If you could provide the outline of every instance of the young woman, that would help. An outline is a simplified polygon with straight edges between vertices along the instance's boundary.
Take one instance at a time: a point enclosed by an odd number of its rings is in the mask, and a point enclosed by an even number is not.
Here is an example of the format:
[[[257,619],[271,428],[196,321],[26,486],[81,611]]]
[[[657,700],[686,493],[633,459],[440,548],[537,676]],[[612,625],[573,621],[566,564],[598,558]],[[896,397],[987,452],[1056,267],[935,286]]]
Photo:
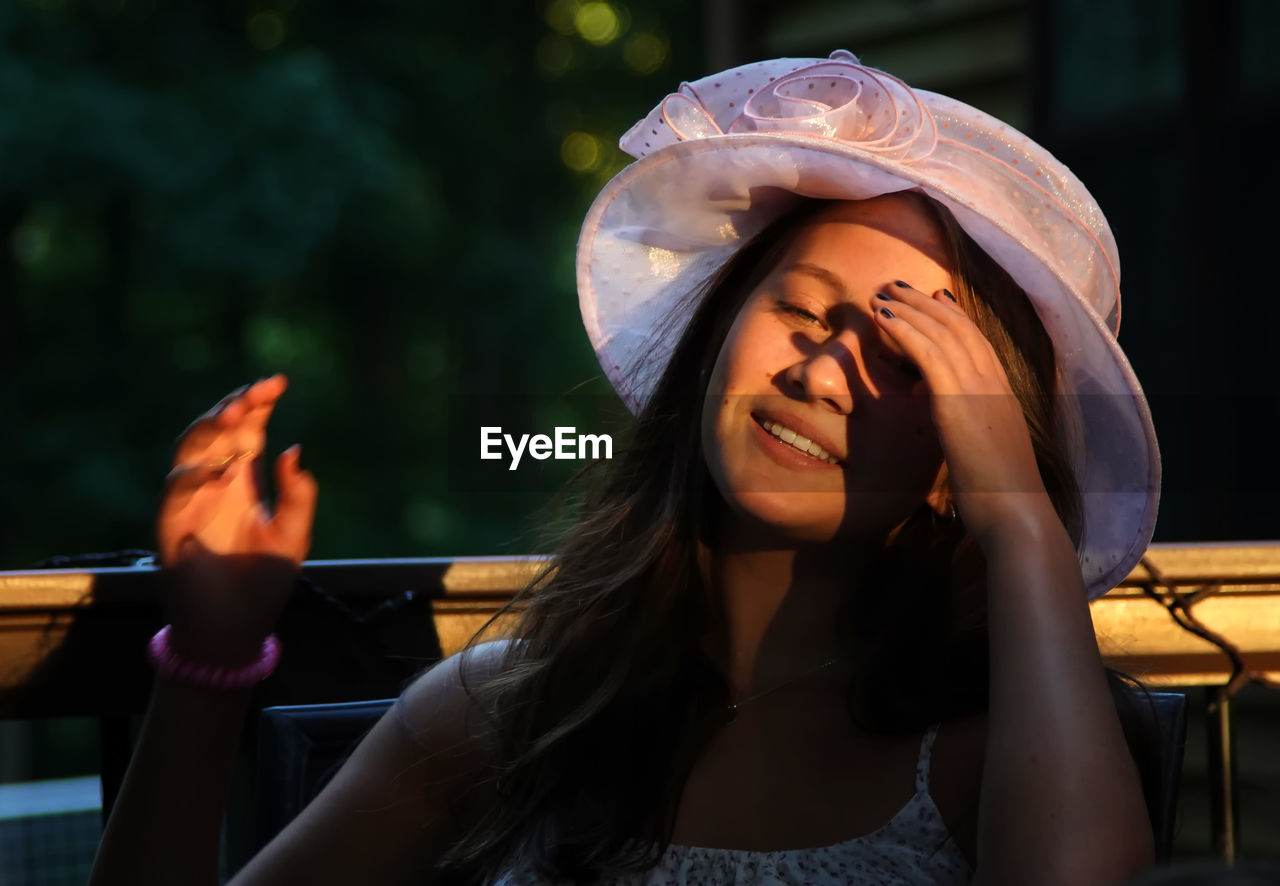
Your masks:
[[[1151,538],[1159,460],[1143,396],[1112,336],[1118,320],[1118,262],[1106,223],[1084,187],[1040,147],[974,108],[911,88],[841,52],[826,60],[780,60],[745,66],[684,86],[622,139],[638,161],[608,184],[589,213],[578,249],[583,317],[606,374],[638,416],[630,441],[587,493],[551,566],[513,604],[523,612],[511,639],[477,644],[416,679],[316,801],[236,877],[235,883],[424,882],[1121,883],[1151,862],[1152,838],[1140,782],[1095,644],[1087,603],[1125,575]],[[268,636],[306,551],[317,486],[290,449],[277,462],[278,509],[265,513],[250,471],[283,380],[277,376],[231,395],[183,435],[158,523],[172,627],[152,644],[160,674],[143,734],[99,853],[94,882],[210,882],[229,770],[251,683],[268,672],[278,650]]]

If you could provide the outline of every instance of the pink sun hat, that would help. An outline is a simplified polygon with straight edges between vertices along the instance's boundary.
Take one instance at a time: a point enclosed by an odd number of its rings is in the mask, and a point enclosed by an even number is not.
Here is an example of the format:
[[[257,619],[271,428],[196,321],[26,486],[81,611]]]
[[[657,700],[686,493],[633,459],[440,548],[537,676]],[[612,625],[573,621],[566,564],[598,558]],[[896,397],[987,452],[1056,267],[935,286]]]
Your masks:
[[[689,318],[672,312],[690,310],[688,299],[746,242],[800,197],[859,200],[900,191],[917,190],[947,207],[970,237],[1024,289],[1055,347],[1060,402],[1066,405],[1058,431],[1082,493],[1085,521],[1078,557],[1091,600],[1123,580],[1147,549],[1155,524],[1160,484],[1160,458],[1150,413],[1140,386],[1115,337],[1120,321],[1119,264],[1114,238],[1098,205],[1076,176],[1041,147],[1007,124],[957,100],[911,87],[882,71],[864,66],[850,53],[838,50],[828,59],[780,59],[744,65],[682,85],[620,139],[621,148],[636,159],[604,187],[587,214],[578,244],[577,277],[583,322],[605,374],[633,413],[643,408]]]

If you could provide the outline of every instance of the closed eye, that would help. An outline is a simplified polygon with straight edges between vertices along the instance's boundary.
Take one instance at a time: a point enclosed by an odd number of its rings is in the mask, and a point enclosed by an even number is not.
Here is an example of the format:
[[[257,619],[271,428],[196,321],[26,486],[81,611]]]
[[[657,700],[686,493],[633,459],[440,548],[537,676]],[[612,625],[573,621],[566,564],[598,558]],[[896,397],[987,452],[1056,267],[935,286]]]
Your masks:
[[[826,326],[818,316],[811,312],[799,306],[785,302],[779,300],[778,305],[779,310],[784,313],[793,317],[802,324],[807,325],[816,326],[826,330]]]
[[[912,380],[920,380],[923,376],[913,362],[906,358],[899,357],[891,353],[879,353],[880,359],[887,363],[904,376]],[[777,304],[779,310],[796,318],[805,324],[816,325],[825,329],[825,324],[813,313],[797,305],[779,300]]]

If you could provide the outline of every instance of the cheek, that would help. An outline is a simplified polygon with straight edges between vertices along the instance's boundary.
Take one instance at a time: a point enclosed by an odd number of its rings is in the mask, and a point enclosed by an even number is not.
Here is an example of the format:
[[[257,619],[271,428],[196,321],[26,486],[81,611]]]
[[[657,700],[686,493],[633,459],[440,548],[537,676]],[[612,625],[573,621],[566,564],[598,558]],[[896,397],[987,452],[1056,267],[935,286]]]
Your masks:
[[[935,470],[942,461],[942,448],[927,405],[908,394],[894,395],[894,401],[877,403],[859,416],[856,409],[850,438],[851,452],[856,460],[864,458],[879,466],[876,470],[890,473],[901,481],[905,478],[914,478]],[[883,406],[883,410],[875,412],[875,405]],[[908,482],[909,487],[914,488],[914,482]]]
[[[736,327],[730,331],[719,353],[712,369],[707,391],[709,401],[715,395],[731,394],[740,381],[740,365],[744,349]]]
[[[713,474],[717,473],[716,466],[721,458],[721,449],[719,441],[719,429],[731,400],[729,386],[729,356],[727,347],[722,349],[711,373],[703,402],[701,418],[701,437],[703,453]]]
[[[701,425],[704,450],[710,453],[718,450],[716,443],[719,428],[727,421],[737,394],[743,393],[743,365],[750,362],[743,355],[750,353],[749,343],[744,342],[739,324],[735,323],[726,337],[711,371],[703,404]]]
[[[758,378],[750,377],[759,362],[750,332],[750,325],[740,318],[729,331],[710,374],[703,403],[701,421],[701,440],[704,460],[713,477],[722,485],[728,481],[728,474],[735,459],[730,452],[733,428],[741,422],[740,409],[745,408],[749,397],[743,396],[759,389]]]
[[[720,352],[712,368],[706,390],[707,403],[711,404],[716,396],[720,395],[725,390],[728,372],[727,365],[729,361],[727,347]]]
[[[902,428],[898,454],[902,462],[902,469],[918,479],[923,484],[932,485],[936,479],[938,470],[944,465],[942,448],[930,416],[926,413]]]
[[[759,393],[778,369],[795,356],[789,340],[784,333],[780,333],[771,319],[758,311],[748,309],[741,314],[725,338],[714,367],[708,392],[714,391],[724,395]]]

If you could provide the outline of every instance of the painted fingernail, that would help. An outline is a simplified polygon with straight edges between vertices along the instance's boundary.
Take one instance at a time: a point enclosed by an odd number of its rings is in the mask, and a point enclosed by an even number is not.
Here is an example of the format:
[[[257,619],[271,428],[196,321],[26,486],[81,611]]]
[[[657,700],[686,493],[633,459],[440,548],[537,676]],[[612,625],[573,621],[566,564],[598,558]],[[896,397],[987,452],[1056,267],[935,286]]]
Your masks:
[[[884,315],[887,318],[893,318],[896,316],[886,308],[880,308],[880,313]]]
[[[900,280],[895,281],[895,285],[902,288],[910,288],[909,284],[906,283]]]
[[[881,300],[888,301],[892,301],[891,297],[883,293],[878,292],[875,293],[875,297]]]
[[[955,296],[948,290],[944,288],[942,291],[946,296],[954,302],[956,302]]]

